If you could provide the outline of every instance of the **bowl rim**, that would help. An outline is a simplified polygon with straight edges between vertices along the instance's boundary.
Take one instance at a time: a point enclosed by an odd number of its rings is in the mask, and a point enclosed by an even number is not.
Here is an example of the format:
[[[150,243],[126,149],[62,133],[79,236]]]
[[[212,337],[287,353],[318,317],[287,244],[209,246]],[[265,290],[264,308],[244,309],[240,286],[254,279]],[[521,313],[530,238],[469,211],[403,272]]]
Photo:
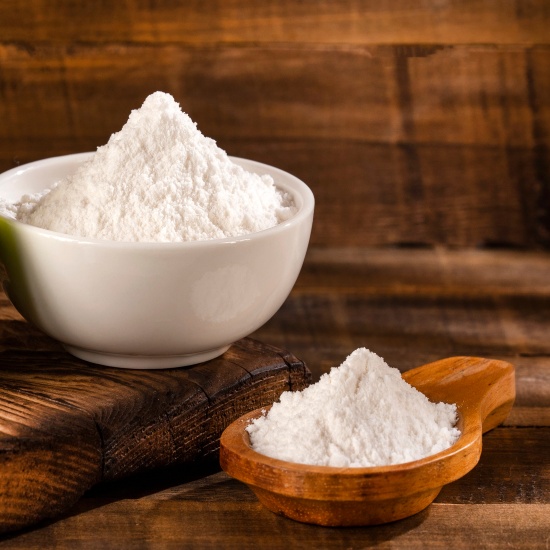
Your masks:
[[[24,223],[10,216],[0,212],[0,220],[14,226],[18,231],[22,231],[48,238],[86,245],[99,245],[110,248],[130,248],[139,250],[156,249],[161,248],[165,250],[219,246],[229,246],[253,240],[264,239],[285,231],[289,228],[302,223],[313,215],[315,201],[313,193],[306,183],[292,174],[274,166],[250,159],[227,155],[231,160],[243,168],[250,170],[246,165],[256,167],[259,174],[273,172],[277,175],[281,175],[286,181],[280,182],[275,182],[276,187],[291,194],[294,200],[298,198],[301,202],[296,213],[288,219],[272,227],[260,231],[232,237],[172,242],[145,241],[141,242],[129,241],[117,241],[95,238],[77,236],[46,229]],[[53,164],[63,164],[70,161],[76,161],[83,162],[91,158],[96,152],[89,151],[85,152],[50,157],[23,164],[0,173],[0,199],[2,185],[4,180],[15,178],[30,170],[38,170]],[[262,173],[262,168],[268,168]]]

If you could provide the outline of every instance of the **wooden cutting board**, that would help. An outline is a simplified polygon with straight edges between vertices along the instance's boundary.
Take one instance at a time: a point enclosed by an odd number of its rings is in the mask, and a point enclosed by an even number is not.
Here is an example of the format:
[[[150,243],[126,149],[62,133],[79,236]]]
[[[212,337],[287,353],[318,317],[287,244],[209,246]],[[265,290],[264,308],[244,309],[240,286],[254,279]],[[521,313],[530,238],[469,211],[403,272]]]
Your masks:
[[[236,343],[221,357],[199,365],[179,369],[139,371],[96,366],[83,362],[61,351],[43,354],[7,349],[0,354],[0,532],[14,530],[47,518],[54,518],[69,508],[87,490],[97,483],[175,464],[185,465],[217,457],[220,436],[225,427],[246,412],[273,403],[284,390],[305,388],[311,376],[305,364],[286,351],[247,338]]]

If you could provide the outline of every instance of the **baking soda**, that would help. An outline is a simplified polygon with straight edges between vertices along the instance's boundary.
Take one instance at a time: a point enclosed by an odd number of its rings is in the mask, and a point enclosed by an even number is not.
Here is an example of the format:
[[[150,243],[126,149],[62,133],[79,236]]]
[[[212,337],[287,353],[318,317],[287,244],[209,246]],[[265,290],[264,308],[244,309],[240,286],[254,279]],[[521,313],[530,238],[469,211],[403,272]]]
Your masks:
[[[397,369],[389,367],[378,355],[362,347],[354,351],[342,365],[323,375],[318,382],[299,392],[284,392],[268,413],[254,420],[247,428],[253,449],[260,453],[271,457],[296,463],[341,467],[367,467],[399,464],[423,458],[441,451],[453,445],[461,434],[456,427],[457,412],[455,404],[433,403],[423,394],[408,384]]]
[[[212,139],[205,137],[169,94],[157,92],[147,98],[140,109],[132,111],[125,126],[117,133],[72,175],[60,181],[52,189],[41,194],[22,197],[21,201],[4,209],[24,223],[75,236],[117,241],[146,242],[177,242],[241,236],[272,227],[291,217],[296,210],[291,197],[277,189],[271,176],[252,174],[234,163]]]

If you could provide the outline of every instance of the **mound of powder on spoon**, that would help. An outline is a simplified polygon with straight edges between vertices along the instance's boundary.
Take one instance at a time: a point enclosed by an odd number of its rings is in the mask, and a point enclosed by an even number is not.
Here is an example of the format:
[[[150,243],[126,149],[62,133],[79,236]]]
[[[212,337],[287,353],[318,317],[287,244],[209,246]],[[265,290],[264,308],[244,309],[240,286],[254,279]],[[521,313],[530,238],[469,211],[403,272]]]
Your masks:
[[[26,196],[8,209],[21,222],[74,236],[116,241],[145,242],[180,242],[240,236],[272,227],[294,215],[295,207],[289,195],[277,189],[271,176],[251,173],[234,163],[216,143],[202,134],[188,115],[184,113],[171,95],[157,91],[147,98],[140,109],[132,111],[126,124],[72,174],[44,193]]]
[[[299,392],[284,392],[267,413],[252,421],[247,428],[253,450],[270,457],[302,464],[341,467],[366,467],[392,465],[417,460],[444,450],[454,444],[461,433],[455,426],[457,419],[456,405],[430,402],[426,396],[408,384],[397,369],[389,367],[378,355],[364,348],[359,348],[350,355],[342,365],[323,375],[318,382]]]

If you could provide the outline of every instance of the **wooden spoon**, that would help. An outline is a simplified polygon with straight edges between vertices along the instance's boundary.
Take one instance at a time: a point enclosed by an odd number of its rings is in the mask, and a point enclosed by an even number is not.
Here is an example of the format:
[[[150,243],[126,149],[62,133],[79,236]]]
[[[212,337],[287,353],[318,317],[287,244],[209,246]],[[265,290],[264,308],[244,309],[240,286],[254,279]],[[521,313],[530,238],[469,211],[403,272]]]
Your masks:
[[[457,426],[462,434],[457,442],[449,449],[420,460],[392,466],[357,468],[343,468],[304,465],[271,458],[256,452],[251,448],[248,434],[245,429],[250,421],[263,413],[261,409],[249,413],[228,426],[221,437],[220,462],[223,469],[231,476],[249,485],[260,501],[271,511],[302,522],[328,526],[343,526],[380,524],[404,518],[421,511],[433,501],[443,486],[463,476],[477,464],[481,454],[482,434],[503,422],[512,407],[515,397],[514,365],[501,361],[469,357],[455,357],[445,359],[413,369],[403,374],[404,379],[435,402],[456,403],[459,417]]]

